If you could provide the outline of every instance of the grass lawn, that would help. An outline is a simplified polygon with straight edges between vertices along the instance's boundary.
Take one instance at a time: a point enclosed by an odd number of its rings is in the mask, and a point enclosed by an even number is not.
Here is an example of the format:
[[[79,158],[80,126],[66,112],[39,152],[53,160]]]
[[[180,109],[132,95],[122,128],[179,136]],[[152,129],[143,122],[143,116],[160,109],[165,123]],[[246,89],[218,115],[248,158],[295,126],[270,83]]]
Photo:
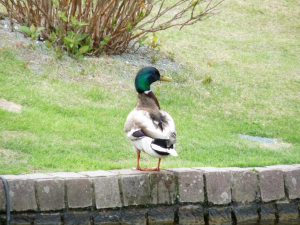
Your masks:
[[[163,51],[174,51],[176,61],[184,70],[176,71],[167,70],[162,73],[173,78],[173,83],[156,83],[152,85],[152,91],[161,90],[157,95],[162,109],[168,112],[174,119],[177,127],[178,139],[176,149],[179,155],[162,160],[162,168],[211,166],[220,167],[236,166],[245,167],[300,163],[300,6],[297,0],[267,1],[226,0],[222,5],[220,13],[201,23],[186,27],[182,31],[171,29],[157,34],[162,43]],[[69,59],[57,60],[50,56],[37,66],[24,56],[40,57],[36,51],[7,43],[0,48],[0,98],[22,105],[22,113],[17,113],[6,111],[0,108],[0,174],[9,174],[58,171],[73,171],[130,168],[136,166],[136,155],[125,135],[123,128],[127,115],[135,107],[137,96],[133,83],[136,72],[141,68],[109,57],[91,58],[78,62]],[[238,133],[279,139],[277,144],[265,144],[239,138]],[[156,166],[157,160],[142,153],[141,160],[141,167]],[[205,77],[211,77],[212,83],[206,85],[202,82]]]

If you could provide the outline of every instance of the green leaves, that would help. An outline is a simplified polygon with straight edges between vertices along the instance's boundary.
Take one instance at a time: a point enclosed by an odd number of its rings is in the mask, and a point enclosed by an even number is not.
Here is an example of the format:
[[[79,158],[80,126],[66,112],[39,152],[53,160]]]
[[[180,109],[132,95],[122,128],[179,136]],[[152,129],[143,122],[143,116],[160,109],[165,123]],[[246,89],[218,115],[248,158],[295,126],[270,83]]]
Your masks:
[[[200,0],[194,0],[191,4],[193,5],[191,6],[195,6],[194,7],[200,3],[202,1]]]
[[[55,41],[56,34],[54,33],[56,32],[51,32],[49,36],[49,40],[53,42]]]
[[[45,41],[45,45],[47,48],[50,55],[50,49],[53,45],[59,38],[56,37],[56,33],[55,32],[51,32],[49,36],[49,40],[47,40]],[[55,56],[58,60],[59,59],[63,56],[64,52],[59,46],[55,46],[54,50],[55,54]]]
[[[35,47],[34,43],[35,39],[39,36],[41,31],[45,29],[44,27],[41,27],[37,29],[36,28],[33,23],[29,28],[25,26],[23,26],[19,27],[19,30],[26,33],[31,37],[27,38],[32,41],[31,47],[34,49],[35,49]]]
[[[75,33],[72,31],[68,31],[68,36],[63,38],[64,43],[69,55],[74,56],[81,59],[83,58],[82,55],[92,49],[90,46],[92,44],[92,40],[91,39],[87,39],[83,44],[82,42],[87,36],[88,38],[88,34],[84,33],[80,34]]]
[[[40,28],[36,30],[36,28],[33,23],[30,28],[29,28],[25,26],[23,26],[19,27],[19,31],[20,29],[21,31],[26,33],[31,36],[33,35],[35,38],[39,35],[41,31],[45,29],[44,27],[40,27]]]
[[[63,55],[64,53],[65,52],[61,50],[60,47],[56,46],[54,49],[56,57],[56,58],[60,59]]]
[[[19,29],[20,31],[25,32],[30,35],[31,35],[31,32],[29,28],[25,26],[20,26]]]
[[[102,50],[104,46],[104,44],[105,46],[110,39],[110,36],[104,35],[104,40],[100,42],[99,50],[102,51]]]
[[[167,54],[165,54],[166,57],[172,61],[175,61],[175,52],[169,51],[168,50]]]
[[[51,47],[53,43],[47,40],[45,41],[45,45],[47,48],[51,48]]]
[[[71,21],[72,25],[75,29],[79,29],[83,26],[85,26],[89,24],[84,22],[83,22],[76,20],[77,19],[73,16],[71,16]],[[66,15],[66,12],[64,12],[58,11],[59,18],[64,21],[67,22],[68,22],[68,18],[64,15]]]
[[[150,39],[147,43],[147,44],[151,49],[151,53],[152,53],[150,57],[151,59],[151,63],[154,64],[158,61],[164,57],[168,58],[173,61],[175,56],[174,53],[169,53],[171,52],[166,53],[161,51],[161,44],[158,43],[158,37],[154,32],[153,35],[152,40]],[[140,47],[142,43],[147,37],[144,37],[139,40]]]
[[[139,17],[142,18],[145,16],[145,12],[141,11],[139,14]]]
[[[76,26],[76,22],[77,22],[75,18],[76,17],[71,16],[71,21],[73,26],[75,27]]]
[[[72,39],[68,37],[64,37],[63,42],[64,40],[65,45],[66,44],[74,43],[73,39]]]
[[[70,56],[82,59],[82,55],[86,53],[91,50],[90,46],[92,45],[92,39],[88,38],[89,34],[85,33],[79,33],[78,30],[83,26],[89,25],[87,23],[79,21],[73,16],[71,16],[71,24],[72,22],[71,28],[66,35],[63,31],[62,25],[56,28],[56,32],[51,32],[49,36],[49,40],[45,40],[45,46],[50,50],[55,42],[57,46],[53,49],[57,58],[61,58],[64,53],[64,50],[66,50]],[[33,24],[30,28],[26,27],[22,27],[20,30],[29,34],[31,38],[35,38],[35,35],[40,33],[44,28],[40,28],[36,30]],[[65,12],[58,11],[58,15],[61,20],[65,22],[69,22]]]
[[[63,21],[67,22],[67,17],[65,16],[66,12],[64,12],[58,11],[59,19],[60,17]]]
[[[210,77],[212,76],[208,76],[206,75],[202,81],[203,84],[209,84],[213,82],[212,78]]]
[[[145,37],[141,38],[138,40],[139,46],[142,46],[144,41],[148,38],[147,37],[146,35]]]
[[[108,36],[104,35],[104,40],[106,43],[110,40],[110,36]]]
[[[81,54],[85,53],[89,50],[89,46],[87,45],[80,47],[79,52]]]
[[[78,34],[80,40],[86,39],[85,38],[89,35],[86,33],[81,33],[83,34]]]
[[[84,22],[78,21],[77,21],[75,17],[71,16],[71,22],[74,28],[80,29],[82,26],[85,26],[89,24]]]
[[[45,29],[44,27],[41,27],[35,32],[39,35],[41,31]]]
[[[92,44],[92,39],[88,38],[84,44],[85,45],[91,46]]]
[[[127,25],[126,31],[131,32],[132,31],[132,27],[129,21]]]
[[[160,49],[160,45],[161,46],[158,42],[158,37],[154,32],[153,34],[152,41],[149,41],[148,43],[150,47],[154,50],[158,51],[159,53]]]
[[[155,42],[157,42],[158,37],[157,37],[155,33],[153,33],[153,37],[152,41]]]
[[[158,86],[155,94],[157,97],[160,93],[160,88]]]
[[[30,30],[31,34],[35,33],[36,29],[34,25],[32,24],[30,28]]]

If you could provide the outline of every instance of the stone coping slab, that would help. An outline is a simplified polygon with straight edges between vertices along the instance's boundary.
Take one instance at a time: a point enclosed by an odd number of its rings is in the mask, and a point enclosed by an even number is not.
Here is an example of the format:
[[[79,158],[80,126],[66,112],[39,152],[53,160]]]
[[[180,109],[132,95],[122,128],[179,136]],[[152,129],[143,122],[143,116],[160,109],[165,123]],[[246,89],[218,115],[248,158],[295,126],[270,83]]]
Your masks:
[[[111,176],[115,176],[115,173],[114,173],[107,171],[101,170],[97,170],[99,171],[89,171],[79,172],[79,174],[90,177],[102,177]]]

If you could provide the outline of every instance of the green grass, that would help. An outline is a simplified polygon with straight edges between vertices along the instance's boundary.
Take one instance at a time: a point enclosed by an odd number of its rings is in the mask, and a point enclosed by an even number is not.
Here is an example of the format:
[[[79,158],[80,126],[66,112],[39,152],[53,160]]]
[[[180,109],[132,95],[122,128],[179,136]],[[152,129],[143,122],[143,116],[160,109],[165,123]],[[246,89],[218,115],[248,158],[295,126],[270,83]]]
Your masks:
[[[162,168],[181,167],[215,166],[219,167],[228,166],[250,167],[270,165],[299,163],[300,155],[300,63],[300,4],[296,1],[240,1],[228,0],[223,3],[220,13],[201,23],[185,28],[180,32],[176,28],[156,34],[163,42],[163,51],[174,51],[176,61],[182,65],[185,70],[176,72],[165,71],[163,75],[172,76],[174,83],[155,83],[151,88],[155,91],[159,86],[160,92],[158,96],[161,107],[173,117],[177,126],[178,140],[176,147],[179,156],[162,159]],[[0,49],[0,97],[24,106],[21,113],[13,113],[0,109],[0,174],[32,172],[73,171],[126,168],[130,168],[136,165],[136,157],[131,145],[124,134],[123,127],[128,113],[134,108],[137,96],[134,89],[133,80],[139,68],[110,58],[90,59],[79,62],[70,60],[56,61],[50,57],[39,65],[24,65],[28,60],[21,56],[25,51],[29,55],[38,54],[31,50],[14,48],[7,46]],[[237,134],[247,134],[278,139],[279,145],[267,145],[239,138]],[[142,153],[142,166],[155,166],[158,161]],[[201,83],[205,77],[212,77],[212,83],[208,84]]]

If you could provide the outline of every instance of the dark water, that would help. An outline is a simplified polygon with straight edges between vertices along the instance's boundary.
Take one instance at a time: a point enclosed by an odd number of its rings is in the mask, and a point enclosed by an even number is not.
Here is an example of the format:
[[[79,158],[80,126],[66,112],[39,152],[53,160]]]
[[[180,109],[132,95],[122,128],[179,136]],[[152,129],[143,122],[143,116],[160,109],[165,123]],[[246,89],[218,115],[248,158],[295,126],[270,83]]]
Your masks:
[[[298,221],[294,222],[286,221],[281,221],[277,222],[273,221],[259,221],[261,222],[255,221],[248,221],[246,222],[242,222],[235,224],[238,225],[300,225],[300,222]]]

